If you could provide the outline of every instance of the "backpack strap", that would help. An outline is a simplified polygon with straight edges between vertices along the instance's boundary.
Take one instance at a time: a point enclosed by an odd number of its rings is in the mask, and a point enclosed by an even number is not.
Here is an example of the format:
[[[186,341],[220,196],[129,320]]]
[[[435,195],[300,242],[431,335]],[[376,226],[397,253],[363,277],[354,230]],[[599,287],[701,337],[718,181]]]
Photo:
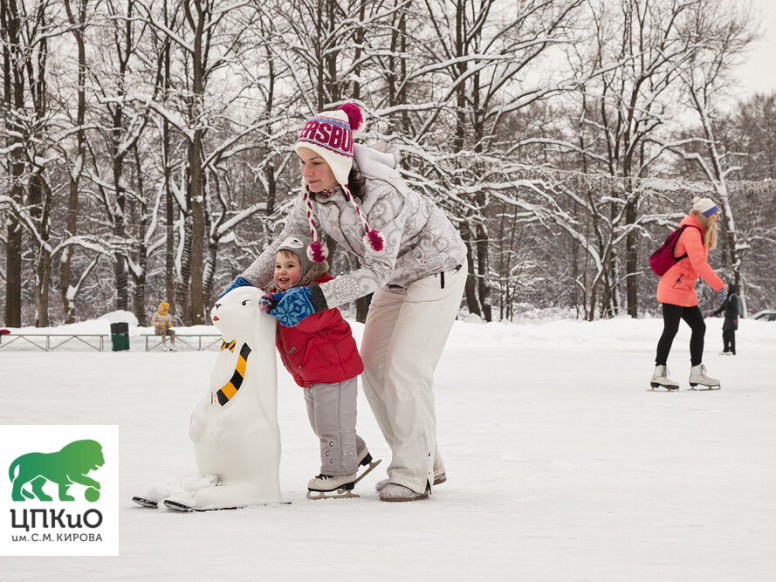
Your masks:
[[[672,249],[672,256],[676,262],[678,262],[688,257],[688,254],[686,253],[678,257],[674,256],[675,247],[677,245],[681,235],[685,229],[689,227],[694,228],[701,234],[701,237],[703,237],[703,231],[698,226],[685,224],[679,227],[678,231],[679,233],[676,237]]]

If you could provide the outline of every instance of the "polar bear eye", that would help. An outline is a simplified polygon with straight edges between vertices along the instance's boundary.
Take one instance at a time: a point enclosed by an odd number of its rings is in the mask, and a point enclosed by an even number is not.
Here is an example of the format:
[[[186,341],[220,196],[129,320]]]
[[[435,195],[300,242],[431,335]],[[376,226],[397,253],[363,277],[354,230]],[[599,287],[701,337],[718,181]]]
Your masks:
[[[243,300],[242,303],[243,306],[247,305],[251,300]]]

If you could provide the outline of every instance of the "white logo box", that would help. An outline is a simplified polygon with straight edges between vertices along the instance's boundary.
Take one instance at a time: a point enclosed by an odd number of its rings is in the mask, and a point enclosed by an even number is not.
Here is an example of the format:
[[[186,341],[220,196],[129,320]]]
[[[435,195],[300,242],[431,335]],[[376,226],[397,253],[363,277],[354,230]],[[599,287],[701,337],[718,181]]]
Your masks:
[[[14,481],[6,478],[0,480],[0,556],[119,556],[119,429],[117,425],[1,425],[0,430],[0,467],[5,476],[20,457],[25,456],[13,469]],[[61,450],[75,441],[94,441],[100,445],[104,464],[95,469],[91,468],[95,455],[95,445],[88,443],[67,447],[64,455]],[[27,492],[22,502],[13,500],[14,483],[17,479],[24,482],[20,488]],[[60,500],[60,488],[57,481],[68,483],[67,493],[74,501]],[[52,500],[41,500],[33,490],[33,482],[38,480],[37,489]],[[40,476],[30,479],[32,473],[50,473],[42,487]],[[89,481],[99,482],[100,488],[93,487]],[[62,473],[70,473],[66,481]]]

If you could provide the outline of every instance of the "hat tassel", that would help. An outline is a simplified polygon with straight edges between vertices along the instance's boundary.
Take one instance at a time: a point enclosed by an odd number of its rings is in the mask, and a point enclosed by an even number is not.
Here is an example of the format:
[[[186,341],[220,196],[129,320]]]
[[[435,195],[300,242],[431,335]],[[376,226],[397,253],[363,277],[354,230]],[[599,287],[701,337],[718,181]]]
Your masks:
[[[382,235],[378,230],[374,229],[369,229],[366,233],[363,238],[364,238],[364,244],[370,248],[375,251],[383,251],[385,241]]]
[[[310,260],[315,263],[321,263],[327,259],[328,255],[328,248],[324,241],[318,240],[318,234],[316,225],[313,216],[312,206],[310,200],[310,192],[309,187],[305,186],[304,198],[307,208],[307,217],[310,229],[311,238],[312,240],[307,249],[307,255]]]
[[[324,241],[317,240],[313,240],[308,247],[307,251],[307,255],[310,260],[316,263],[322,263],[328,256],[328,249]]]
[[[355,202],[348,186],[342,183],[342,187],[346,197],[355,210],[363,225],[366,232],[363,238],[364,247],[370,248],[374,251],[378,252],[384,250],[385,241],[382,235],[378,230],[370,228],[366,219],[363,215],[360,208]]]

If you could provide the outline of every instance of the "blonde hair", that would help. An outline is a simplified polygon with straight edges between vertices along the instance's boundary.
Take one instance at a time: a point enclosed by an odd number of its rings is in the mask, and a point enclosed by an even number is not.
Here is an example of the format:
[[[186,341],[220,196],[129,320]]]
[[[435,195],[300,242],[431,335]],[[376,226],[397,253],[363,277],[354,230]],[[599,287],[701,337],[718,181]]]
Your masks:
[[[718,220],[711,220],[710,216],[706,216],[701,212],[694,209],[690,209],[689,214],[697,217],[702,226],[704,227],[705,231],[703,239],[704,241],[704,245],[712,249],[716,249],[718,240]]]

